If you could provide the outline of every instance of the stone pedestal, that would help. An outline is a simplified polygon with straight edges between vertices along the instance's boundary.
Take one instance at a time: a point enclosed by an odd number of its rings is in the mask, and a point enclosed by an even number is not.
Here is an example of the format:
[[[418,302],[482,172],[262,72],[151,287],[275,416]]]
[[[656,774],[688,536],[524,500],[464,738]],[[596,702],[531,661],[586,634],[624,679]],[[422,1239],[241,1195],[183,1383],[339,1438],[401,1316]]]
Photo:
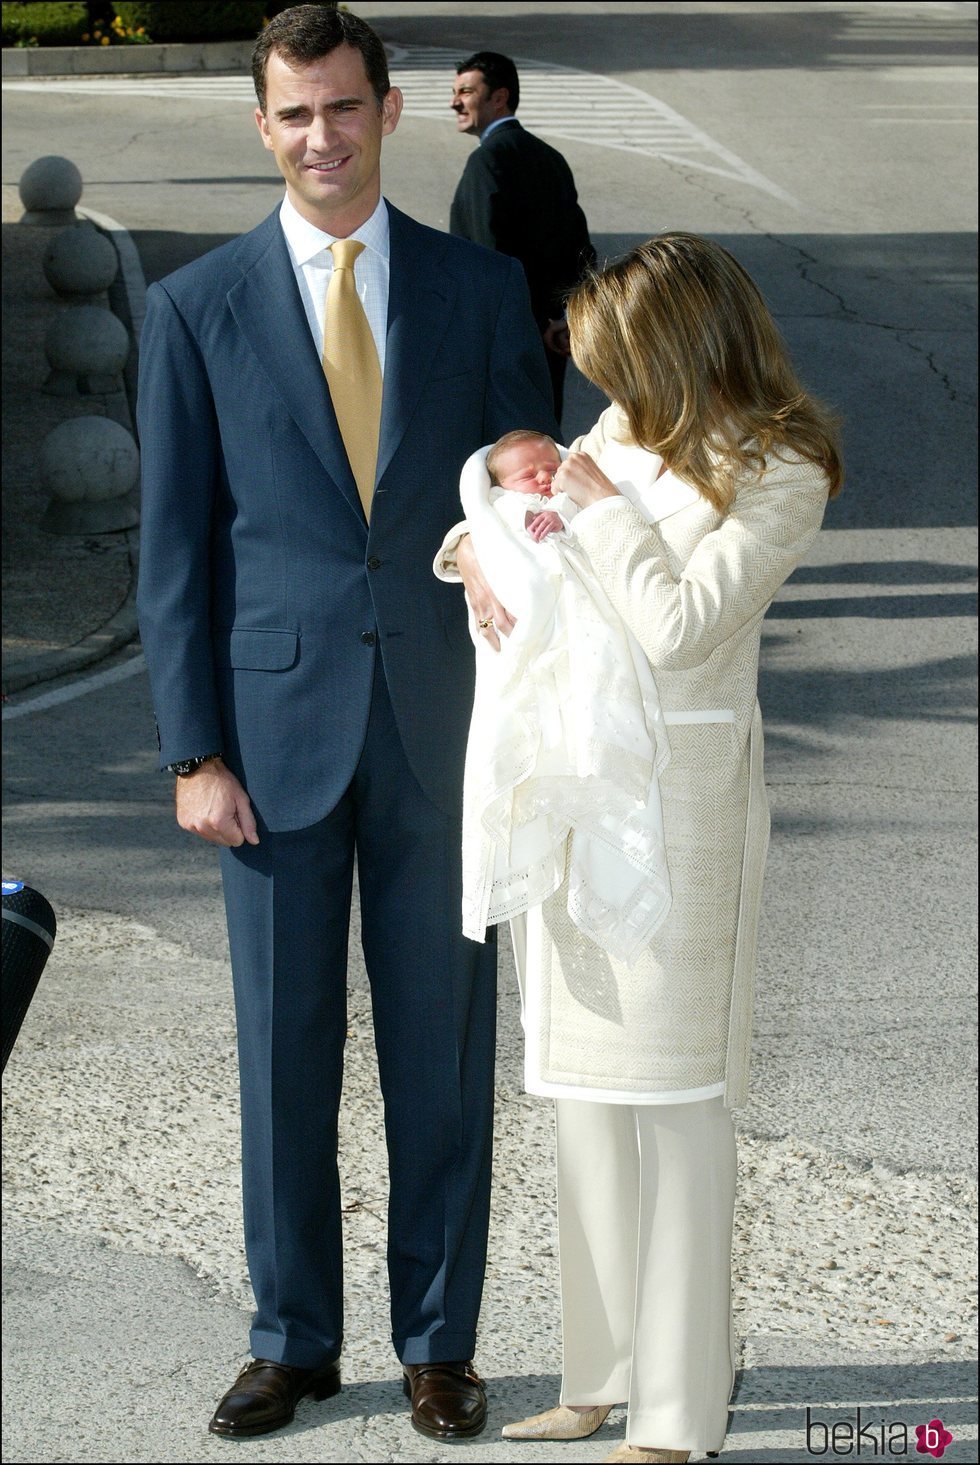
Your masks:
[[[54,534],[100,534],[133,528],[140,520],[133,499],[139,472],[139,453],[132,435],[116,421],[100,416],[83,416],[60,424],[46,437],[40,448],[40,466],[43,480],[52,497],[39,527]]]
[[[54,238],[45,253],[42,266],[46,279],[59,296],[68,303],[87,303],[107,290],[118,273],[119,264],[114,245],[92,224],[84,220],[64,230]]]
[[[26,211],[19,222],[26,224],[47,226],[72,224],[77,222],[75,208],[81,196],[83,187],[81,175],[76,165],[66,158],[50,154],[35,160],[23,173],[19,182],[19,195]]]
[[[109,309],[93,305],[81,305],[61,312],[48,328],[44,341],[44,352],[51,369],[42,389],[50,395],[70,396],[114,393],[124,389],[121,374],[129,354],[129,337],[125,326]]]

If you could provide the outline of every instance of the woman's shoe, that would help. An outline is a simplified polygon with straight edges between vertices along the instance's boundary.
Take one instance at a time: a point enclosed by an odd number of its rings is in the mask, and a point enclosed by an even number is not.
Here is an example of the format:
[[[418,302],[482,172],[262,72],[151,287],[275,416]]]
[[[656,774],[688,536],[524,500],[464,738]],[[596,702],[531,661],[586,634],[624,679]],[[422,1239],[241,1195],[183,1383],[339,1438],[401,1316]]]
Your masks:
[[[612,1406],[600,1405],[583,1412],[564,1406],[559,1406],[542,1413],[503,1427],[502,1438],[516,1440],[570,1440],[586,1438],[595,1433],[605,1420]]]
[[[623,1441],[612,1453],[605,1457],[605,1462],[634,1462],[638,1465],[642,1462],[648,1462],[648,1465],[676,1465],[682,1465],[690,1459],[690,1451],[685,1451],[657,1448],[649,1448],[630,1446]]]

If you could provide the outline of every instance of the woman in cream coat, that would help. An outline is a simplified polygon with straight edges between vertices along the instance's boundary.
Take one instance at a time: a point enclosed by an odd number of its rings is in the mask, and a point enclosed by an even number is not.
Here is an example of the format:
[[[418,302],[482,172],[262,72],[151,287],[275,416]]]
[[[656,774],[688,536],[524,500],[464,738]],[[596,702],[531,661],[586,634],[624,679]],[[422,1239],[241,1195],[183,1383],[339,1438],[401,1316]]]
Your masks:
[[[581,936],[568,917],[563,889],[527,916],[525,972],[526,1086],[556,1099],[563,1376],[560,1406],[504,1429],[505,1438],[579,1439],[598,1429],[613,1403],[628,1402],[627,1439],[608,1460],[677,1461],[722,1447],[733,1375],[730,1323],[730,1259],[736,1164],[731,1109],[746,1102],[756,936],[769,824],[756,693],[761,625],[770,601],[809,547],[842,472],[828,413],[802,390],[760,293],[730,254],[704,238],[670,233],[656,237],[578,287],[567,305],[573,358],[614,403],[558,470],[554,484],[581,507],[571,526],[607,596],[650,660],[667,723],[671,757],[660,783],[672,900],[669,916],[638,961],[626,967]],[[457,557],[475,615],[491,645],[514,624],[462,540]]]

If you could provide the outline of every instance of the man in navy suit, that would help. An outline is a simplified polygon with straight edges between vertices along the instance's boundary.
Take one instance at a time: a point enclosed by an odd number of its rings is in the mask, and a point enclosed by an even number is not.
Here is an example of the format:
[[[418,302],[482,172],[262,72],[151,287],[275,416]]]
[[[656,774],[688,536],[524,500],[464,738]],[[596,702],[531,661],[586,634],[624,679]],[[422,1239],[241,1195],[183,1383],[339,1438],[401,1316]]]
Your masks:
[[[485,1390],[471,1363],[485,1266],[493,1099],[495,952],[460,936],[460,802],[473,661],[462,597],[432,576],[432,556],[458,513],[458,470],[473,449],[520,425],[554,433],[545,364],[519,265],[417,224],[381,199],[380,152],[402,109],[378,37],[362,20],[329,7],[306,4],[278,14],[254,50],[258,129],[287,183],[284,204],[258,228],[150,287],[141,346],[139,406],[143,475],[140,619],[165,767],[175,772],[178,823],[220,847],[236,1001],[241,1084],[246,1253],[256,1302],[249,1363],[219,1404],[209,1428],[222,1436],[260,1435],[289,1422],[300,1399],[337,1393],[343,1332],[341,1204],[337,1164],[337,1129],[345,1035],[348,926],[355,860],[389,1152],[389,1270],[393,1340],[416,1427],[437,1440],[471,1437],[485,1426]],[[323,302],[351,238],[360,242],[353,277],[381,371],[378,420],[376,469],[365,493],[345,448],[349,426],[320,360],[348,350]]]
[[[561,418],[565,375],[570,351],[564,316],[564,298],[596,258],[569,164],[557,150],[525,130],[515,116],[519,101],[519,78],[513,60],[499,53],[481,50],[459,64],[451,101],[459,132],[480,137],[480,146],[470,154],[451,204],[450,233],[519,259],[526,273],[534,315],[546,347],[556,416]]]

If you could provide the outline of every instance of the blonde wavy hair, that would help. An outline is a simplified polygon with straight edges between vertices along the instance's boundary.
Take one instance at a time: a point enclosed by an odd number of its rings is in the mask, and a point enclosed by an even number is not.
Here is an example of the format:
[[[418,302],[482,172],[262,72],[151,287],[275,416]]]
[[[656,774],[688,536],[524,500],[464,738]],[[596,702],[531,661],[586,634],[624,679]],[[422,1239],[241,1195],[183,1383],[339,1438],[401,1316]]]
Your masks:
[[[791,364],[787,349],[757,287],[739,263],[721,246],[700,236],[671,231],[654,237],[605,269],[589,273],[567,300],[567,315],[573,359],[581,371],[625,411],[632,441],[660,455],[667,465],[723,514],[731,506],[740,478],[763,473],[768,456],[786,449],[815,464],[826,474],[830,497],[839,492],[843,479],[835,417],[803,388]]]

